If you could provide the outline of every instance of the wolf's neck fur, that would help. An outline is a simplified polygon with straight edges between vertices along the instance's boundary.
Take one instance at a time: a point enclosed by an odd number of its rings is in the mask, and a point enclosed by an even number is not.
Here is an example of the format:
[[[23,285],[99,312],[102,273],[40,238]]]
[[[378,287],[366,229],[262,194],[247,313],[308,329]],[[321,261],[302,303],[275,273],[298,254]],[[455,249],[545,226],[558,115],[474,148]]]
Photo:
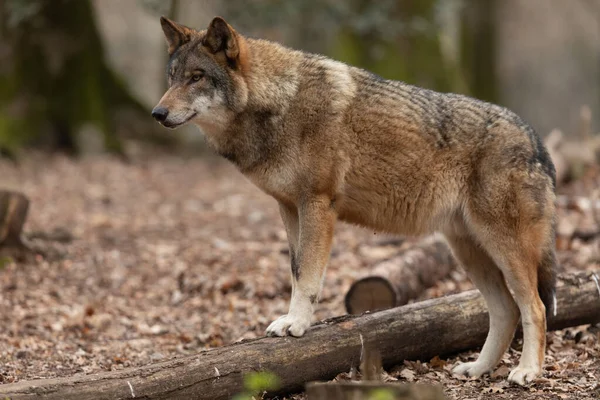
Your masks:
[[[262,110],[269,110],[275,113],[288,105],[298,90],[299,78],[299,67],[305,55],[301,52],[290,49],[276,43],[258,39],[246,39],[248,52],[247,67],[249,71],[245,75],[249,93],[248,102],[248,108]]]
[[[285,134],[283,127],[283,121],[287,111],[298,91],[299,85],[299,67],[304,57],[303,53],[286,48],[276,43],[258,39],[245,39],[247,52],[244,68],[244,80],[247,87],[248,98],[244,110],[234,115],[223,134],[215,135],[209,139],[219,154],[236,164],[244,173],[256,168],[270,159],[274,149],[279,147],[280,135]]]

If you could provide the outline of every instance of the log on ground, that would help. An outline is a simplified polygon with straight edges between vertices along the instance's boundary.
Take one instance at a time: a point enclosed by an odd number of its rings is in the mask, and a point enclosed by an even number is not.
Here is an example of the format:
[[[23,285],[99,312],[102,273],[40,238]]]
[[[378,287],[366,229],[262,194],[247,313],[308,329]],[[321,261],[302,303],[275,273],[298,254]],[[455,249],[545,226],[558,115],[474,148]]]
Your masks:
[[[305,383],[317,380],[327,380],[359,364],[362,345],[380,350],[384,367],[396,365],[404,360],[428,360],[437,355],[445,355],[482,346],[488,330],[488,314],[483,300],[477,291],[460,294],[426,301],[361,316],[345,316],[313,326],[302,338],[261,338],[205,351],[198,354],[125,370],[61,378],[18,382],[13,384],[0,385],[0,398],[23,399],[99,400],[104,399],[227,399],[243,390],[243,374],[256,371],[270,371],[280,376],[281,394],[302,390]],[[600,322],[600,292],[592,275],[566,281],[557,291],[557,315],[550,318],[548,324],[551,330],[584,324]]]
[[[22,229],[26,219],[29,207],[29,201],[26,196],[20,193],[6,190],[0,190],[0,256],[8,256],[18,258],[22,258],[29,250],[22,237]]]
[[[382,310],[407,304],[412,299],[416,298],[427,289],[446,277],[456,268],[456,262],[444,240],[438,236],[430,236],[412,247],[392,258],[380,263],[364,277],[354,282],[345,296],[345,306],[348,314],[360,314],[365,312]]]

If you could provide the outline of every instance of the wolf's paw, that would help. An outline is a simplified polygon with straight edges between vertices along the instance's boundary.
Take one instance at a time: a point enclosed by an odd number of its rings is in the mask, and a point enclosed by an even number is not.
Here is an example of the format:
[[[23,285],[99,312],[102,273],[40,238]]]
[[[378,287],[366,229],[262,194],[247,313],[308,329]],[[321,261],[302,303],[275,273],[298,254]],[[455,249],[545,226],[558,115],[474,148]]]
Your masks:
[[[290,335],[296,337],[302,336],[310,325],[310,318],[303,318],[299,316],[288,314],[280,317],[269,325],[266,331],[267,336],[283,336]]]
[[[541,375],[541,369],[534,367],[524,367],[518,366],[509,373],[508,380],[509,381],[523,386],[531,382],[535,379]]]
[[[478,378],[485,373],[489,372],[492,368],[489,366],[479,362],[475,360],[475,362],[462,363],[457,366],[453,368],[452,373],[456,375],[463,375]]]

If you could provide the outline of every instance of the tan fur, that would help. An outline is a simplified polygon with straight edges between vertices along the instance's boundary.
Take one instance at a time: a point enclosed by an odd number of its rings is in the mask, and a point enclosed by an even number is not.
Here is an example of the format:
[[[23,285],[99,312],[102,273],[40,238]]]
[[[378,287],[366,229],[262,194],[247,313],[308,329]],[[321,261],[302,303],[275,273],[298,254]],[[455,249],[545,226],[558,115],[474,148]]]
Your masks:
[[[175,48],[172,62],[185,58],[187,64],[177,69],[219,65],[217,76],[193,86],[184,77],[175,80],[157,107],[167,107],[174,117],[171,125],[180,124],[190,107],[198,114],[193,120],[207,136],[208,142],[260,188],[278,200],[289,241],[292,264],[293,293],[289,313],[270,324],[268,334],[301,336],[308,328],[328,260],[336,219],[387,232],[412,235],[443,232],[457,257],[485,297],[490,309],[490,333],[477,362],[458,367],[456,371],[477,376],[493,369],[510,343],[520,312],[523,319],[525,344],[521,363],[511,374],[511,380],[523,384],[541,374],[545,342],[545,310],[538,294],[538,268],[548,269],[553,261],[553,233],[554,211],[553,167],[541,142],[519,117],[504,108],[459,95],[442,94],[374,76],[366,71],[320,56],[295,51],[264,40],[246,39],[217,17],[206,31],[195,32],[188,44],[178,36],[168,42],[183,42],[180,58]],[[189,100],[192,89],[204,93]]]

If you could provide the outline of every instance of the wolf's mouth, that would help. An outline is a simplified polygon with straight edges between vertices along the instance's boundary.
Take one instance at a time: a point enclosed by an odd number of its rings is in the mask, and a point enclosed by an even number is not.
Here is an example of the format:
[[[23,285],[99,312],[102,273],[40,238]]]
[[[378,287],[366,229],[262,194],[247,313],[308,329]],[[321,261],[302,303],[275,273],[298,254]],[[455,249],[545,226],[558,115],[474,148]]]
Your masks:
[[[166,128],[174,129],[188,122],[198,114],[196,113],[194,113],[184,120],[185,121],[175,123],[171,123],[166,120],[163,122],[163,126],[168,127]]]

